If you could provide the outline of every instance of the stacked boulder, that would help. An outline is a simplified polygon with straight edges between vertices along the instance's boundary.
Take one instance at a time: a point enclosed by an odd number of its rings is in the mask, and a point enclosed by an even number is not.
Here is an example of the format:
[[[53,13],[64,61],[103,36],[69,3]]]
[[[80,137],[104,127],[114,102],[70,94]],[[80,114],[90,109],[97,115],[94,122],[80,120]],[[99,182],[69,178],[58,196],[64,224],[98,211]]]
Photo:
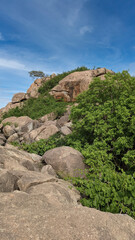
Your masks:
[[[71,106],[67,106],[67,110],[61,118],[57,119],[56,120],[56,115],[53,113],[47,114],[39,119],[37,120],[33,120],[30,118],[26,116],[18,117],[11,117],[4,119],[0,125],[0,145],[4,146],[7,143],[15,142],[22,143],[24,142],[29,143],[40,140],[41,139],[47,139],[57,133],[60,132],[61,136],[64,136],[69,134],[72,133],[72,123],[69,119],[70,111]]]

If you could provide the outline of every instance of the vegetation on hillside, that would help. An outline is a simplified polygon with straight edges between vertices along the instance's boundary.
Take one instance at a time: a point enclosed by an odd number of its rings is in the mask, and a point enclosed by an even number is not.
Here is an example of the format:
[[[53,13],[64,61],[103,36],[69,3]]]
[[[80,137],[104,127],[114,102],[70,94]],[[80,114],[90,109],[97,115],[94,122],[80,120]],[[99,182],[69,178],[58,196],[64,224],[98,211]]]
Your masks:
[[[69,104],[62,101],[58,101],[53,98],[53,97],[49,95],[49,91],[55,86],[59,83],[60,79],[61,80],[72,72],[81,71],[89,70],[85,67],[78,67],[78,68],[71,71],[65,72],[61,74],[59,74],[50,80],[49,80],[42,85],[39,89],[40,96],[37,98],[31,98],[27,100],[21,108],[17,107],[13,109],[11,109],[6,113],[3,115],[3,119],[7,118],[8,117],[14,116],[18,117],[23,116],[28,116],[33,119],[37,119],[49,113],[54,112],[58,115],[56,116],[61,116],[64,112],[66,108],[66,105]],[[32,73],[33,75],[33,70]]]
[[[72,106],[71,117],[73,124],[73,133],[61,140],[59,135],[46,140],[24,146],[24,149],[42,155],[46,150],[63,145],[69,145],[80,151],[85,156],[85,163],[90,167],[85,179],[76,178],[71,179],[82,195],[81,203],[86,206],[96,208],[100,210],[115,213],[126,213],[135,218],[135,78],[130,76],[127,71],[113,75],[107,74],[106,80],[102,81],[97,77],[90,86],[88,90],[79,95],[77,99],[78,106]]]

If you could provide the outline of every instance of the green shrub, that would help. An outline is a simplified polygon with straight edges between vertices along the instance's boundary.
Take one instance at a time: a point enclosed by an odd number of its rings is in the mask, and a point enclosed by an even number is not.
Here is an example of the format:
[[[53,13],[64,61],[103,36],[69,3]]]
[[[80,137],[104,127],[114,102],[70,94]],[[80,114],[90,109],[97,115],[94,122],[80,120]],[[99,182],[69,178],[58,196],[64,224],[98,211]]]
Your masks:
[[[72,107],[71,116],[74,126],[73,134],[68,139],[68,143],[72,146],[81,151],[85,158],[85,162],[89,167],[90,171],[87,175],[86,179],[75,179],[73,180],[83,197],[81,201],[84,205],[96,208],[105,211],[126,213],[135,218],[135,192],[134,188],[135,184],[135,110],[135,78],[130,76],[126,70],[121,73],[118,73],[114,75],[107,74],[106,80],[102,81],[97,77],[90,86],[89,90],[79,95],[77,101],[80,104],[76,107]]]
[[[22,108],[17,108],[19,107],[10,110],[6,113],[4,114],[3,119],[8,118],[6,117],[14,116],[18,117],[23,116],[28,116],[33,119],[37,119],[41,117],[46,114],[53,112],[55,112],[58,117],[62,115],[65,111],[66,109],[66,105],[68,104],[70,104],[63,101],[56,101],[53,97],[48,94],[47,96],[40,95],[37,99],[32,98],[28,99]]]

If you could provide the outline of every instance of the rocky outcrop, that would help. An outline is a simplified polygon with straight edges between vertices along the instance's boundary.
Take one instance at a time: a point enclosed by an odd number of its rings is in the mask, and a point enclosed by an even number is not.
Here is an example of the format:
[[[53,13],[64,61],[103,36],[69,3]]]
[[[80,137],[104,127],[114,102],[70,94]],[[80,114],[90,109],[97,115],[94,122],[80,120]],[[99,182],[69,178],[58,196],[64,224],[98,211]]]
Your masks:
[[[49,150],[43,155],[42,160],[44,162],[47,164],[50,164],[59,176],[64,177],[84,177],[85,175],[86,170],[86,166],[83,162],[83,158],[82,154],[78,151],[72,148],[67,146],[62,146],[64,147],[59,147]]]
[[[60,132],[62,137],[71,133],[72,133],[72,123],[69,119],[70,111],[71,106],[67,106],[67,110],[64,114],[63,116],[58,119],[56,119],[56,114],[52,113],[54,112],[45,115],[41,118],[38,120],[33,120],[30,118],[26,116],[18,117],[11,117],[4,119],[0,125],[0,145],[2,146],[6,144],[7,143],[15,142],[22,143],[22,142],[31,143],[35,141],[37,141],[41,139],[47,139],[57,133]]]
[[[49,80],[50,80],[56,76],[56,74],[54,73],[49,76],[41,78],[36,79],[31,85],[27,91],[27,93],[29,96],[30,97],[36,98],[40,95],[39,94],[38,90],[41,85],[42,87],[42,84]]]
[[[23,101],[16,103],[9,102],[9,103],[4,107],[0,109],[0,120],[2,118],[3,114],[9,111],[9,110],[17,107],[21,108],[23,105]]]
[[[10,102],[4,107],[0,109],[0,119],[2,118],[3,114],[7,112],[11,109],[18,107],[21,108],[26,100],[27,100],[31,97],[33,98],[37,98],[39,95],[38,90],[40,86],[42,86],[43,83],[49,80],[50,80],[56,76],[56,74],[54,73],[50,75],[51,76],[36,79],[31,85],[27,91],[27,93],[24,93],[22,92],[14,94],[14,95],[11,102]]]
[[[39,156],[20,151],[13,147],[0,147],[0,240],[9,240],[13,239],[20,240],[40,240],[48,239],[46,240],[81,240],[135,240],[135,221],[129,216],[121,214],[114,214],[102,212],[96,209],[84,207],[79,203],[80,197],[79,193],[72,184],[63,180],[58,178],[53,169],[49,165],[43,166],[41,163],[41,159]],[[40,168],[36,167],[40,162]],[[29,167],[33,165],[33,169]]]
[[[101,69],[83,71],[81,72],[75,72],[70,74],[59,82],[59,84],[53,88],[50,92],[50,94],[54,96],[57,99],[64,99],[64,101],[68,102],[75,101],[77,95],[84,91],[88,89],[90,83],[92,82],[94,76],[95,77],[100,77],[103,81],[105,78],[105,74],[109,72],[112,74],[114,74],[114,72],[105,68],[99,68]]]
[[[37,98],[39,95],[38,90],[39,88],[43,83],[44,82],[46,81],[46,78],[39,78],[35,80],[31,85],[27,91],[27,93],[29,96],[30,97]]]
[[[22,93],[18,93],[13,96],[12,101],[13,104],[21,102],[26,100],[30,97],[26,94],[21,92]]]

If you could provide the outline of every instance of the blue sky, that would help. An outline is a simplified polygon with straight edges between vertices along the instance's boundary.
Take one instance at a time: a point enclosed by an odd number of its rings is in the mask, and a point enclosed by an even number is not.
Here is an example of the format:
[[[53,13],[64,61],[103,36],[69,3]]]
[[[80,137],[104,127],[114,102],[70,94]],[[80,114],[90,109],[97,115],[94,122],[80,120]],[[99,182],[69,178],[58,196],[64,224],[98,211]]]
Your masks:
[[[40,70],[48,74],[61,72],[73,69],[79,66],[86,66],[90,68],[97,67],[105,67],[117,71],[128,70],[133,75],[135,75],[135,0],[115,0],[111,1],[107,0],[24,0],[0,0],[0,108],[6,105],[11,99],[14,93],[21,92],[26,92],[32,81],[29,76],[28,72],[32,70]]]

